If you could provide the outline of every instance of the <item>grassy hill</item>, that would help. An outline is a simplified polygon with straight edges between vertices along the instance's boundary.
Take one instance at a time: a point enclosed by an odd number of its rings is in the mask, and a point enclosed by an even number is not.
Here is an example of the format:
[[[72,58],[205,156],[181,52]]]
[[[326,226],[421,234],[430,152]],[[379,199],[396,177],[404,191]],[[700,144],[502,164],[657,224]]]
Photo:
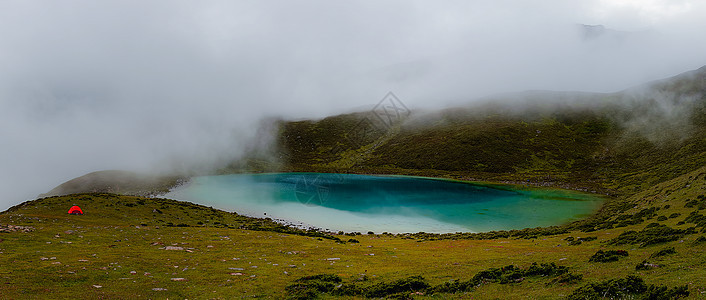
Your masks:
[[[318,171],[409,174],[498,181],[511,181],[594,190],[616,195],[628,195],[650,186],[692,171],[706,164],[706,66],[698,70],[617,93],[603,94],[557,92],[532,92],[505,96],[503,100],[480,102],[471,106],[432,112],[414,114],[393,128],[384,130],[371,126],[362,129],[358,122],[367,118],[364,114],[349,114],[330,117],[317,121],[281,122],[278,143],[287,171]]]
[[[276,154],[250,157],[218,172],[277,170],[421,175],[570,188],[607,194],[612,196],[596,214],[584,220],[553,227],[480,233],[371,235],[305,231],[282,226],[268,219],[257,219],[174,200],[97,193],[64,195],[25,202],[0,214],[0,298],[224,298],[310,299],[314,298],[481,299],[511,298],[642,299],[699,298],[706,294],[704,278],[706,238],[706,67],[698,70],[617,93],[601,94],[540,91],[502,96],[503,102],[490,101],[444,111],[418,112],[389,128],[381,127],[363,113],[334,116],[319,120],[280,122]],[[100,181],[96,174],[64,186],[64,192],[94,191],[99,181],[116,193],[114,180]],[[121,192],[145,190],[135,178],[123,181]],[[70,205],[82,206],[85,216],[67,215]]]

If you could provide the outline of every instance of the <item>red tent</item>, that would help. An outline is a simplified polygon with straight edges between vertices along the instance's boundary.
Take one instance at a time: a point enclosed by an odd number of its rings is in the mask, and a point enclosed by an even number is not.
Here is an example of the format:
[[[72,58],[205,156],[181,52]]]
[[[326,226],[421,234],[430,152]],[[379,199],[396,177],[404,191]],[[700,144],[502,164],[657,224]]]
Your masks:
[[[78,206],[73,206],[69,209],[68,214],[80,215],[83,215],[83,213],[80,207]]]

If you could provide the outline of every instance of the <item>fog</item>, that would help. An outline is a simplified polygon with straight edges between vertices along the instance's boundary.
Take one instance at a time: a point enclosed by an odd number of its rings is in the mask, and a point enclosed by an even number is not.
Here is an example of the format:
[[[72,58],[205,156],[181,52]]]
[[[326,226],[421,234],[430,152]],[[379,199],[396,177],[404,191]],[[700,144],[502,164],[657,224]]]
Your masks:
[[[706,24],[706,4],[700,1],[635,0],[611,1],[400,1],[21,1],[0,1],[0,210],[29,199],[67,180],[96,170],[121,169],[148,172],[168,172],[211,168],[237,157],[248,146],[267,138],[255,132],[262,117],[316,118],[376,103],[391,90],[410,108],[431,108],[464,103],[483,96],[530,89],[611,92],[706,65],[706,42],[702,37]]]

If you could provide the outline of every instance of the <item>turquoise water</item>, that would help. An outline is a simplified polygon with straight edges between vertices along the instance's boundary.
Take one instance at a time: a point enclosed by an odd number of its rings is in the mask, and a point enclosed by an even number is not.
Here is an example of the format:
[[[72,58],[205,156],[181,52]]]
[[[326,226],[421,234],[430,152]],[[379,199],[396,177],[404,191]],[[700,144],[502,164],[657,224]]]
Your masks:
[[[337,231],[411,232],[477,232],[557,225],[588,216],[600,206],[602,199],[588,194],[558,190],[536,189],[519,189],[417,177],[306,173],[278,173],[274,174],[244,174],[196,177],[188,184],[169,193],[167,197],[196,203],[252,216],[261,217],[265,216],[297,224]]]

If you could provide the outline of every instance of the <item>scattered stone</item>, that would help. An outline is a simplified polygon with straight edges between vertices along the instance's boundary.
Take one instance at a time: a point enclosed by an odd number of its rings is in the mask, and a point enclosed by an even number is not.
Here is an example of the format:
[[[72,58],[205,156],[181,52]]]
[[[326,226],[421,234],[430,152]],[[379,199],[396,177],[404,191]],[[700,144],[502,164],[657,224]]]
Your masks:
[[[242,271],[245,269],[243,268],[230,267],[229,269],[231,270]]]
[[[88,262],[88,260],[84,259],[80,259],[77,261],[82,262]]]
[[[152,288],[153,291],[165,291],[168,289],[162,288]]]
[[[181,251],[185,249],[183,247],[173,246],[167,246],[163,249],[166,250],[176,250]]]
[[[42,257],[41,256],[40,260],[44,261],[49,259],[50,258]]]
[[[4,232],[8,233],[13,232],[18,232],[27,233],[33,231],[34,231],[34,227],[28,226],[8,225],[6,225],[0,224],[0,232]]]
[[[187,279],[183,278],[171,278],[171,281],[187,281]]]
[[[138,273],[135,271],[130,271],[130,274],[134,274],[133,275]]]
[[[102,286],[100,285],[91,285],[95,288],[102,288]]]
[[[238,272],[236,273],[229,273],[229,275],[237,276],[241,276],[245,274]]]
[[[340,258],[328,258],[325,260],[329,261],[333,261],[340,260]]]

